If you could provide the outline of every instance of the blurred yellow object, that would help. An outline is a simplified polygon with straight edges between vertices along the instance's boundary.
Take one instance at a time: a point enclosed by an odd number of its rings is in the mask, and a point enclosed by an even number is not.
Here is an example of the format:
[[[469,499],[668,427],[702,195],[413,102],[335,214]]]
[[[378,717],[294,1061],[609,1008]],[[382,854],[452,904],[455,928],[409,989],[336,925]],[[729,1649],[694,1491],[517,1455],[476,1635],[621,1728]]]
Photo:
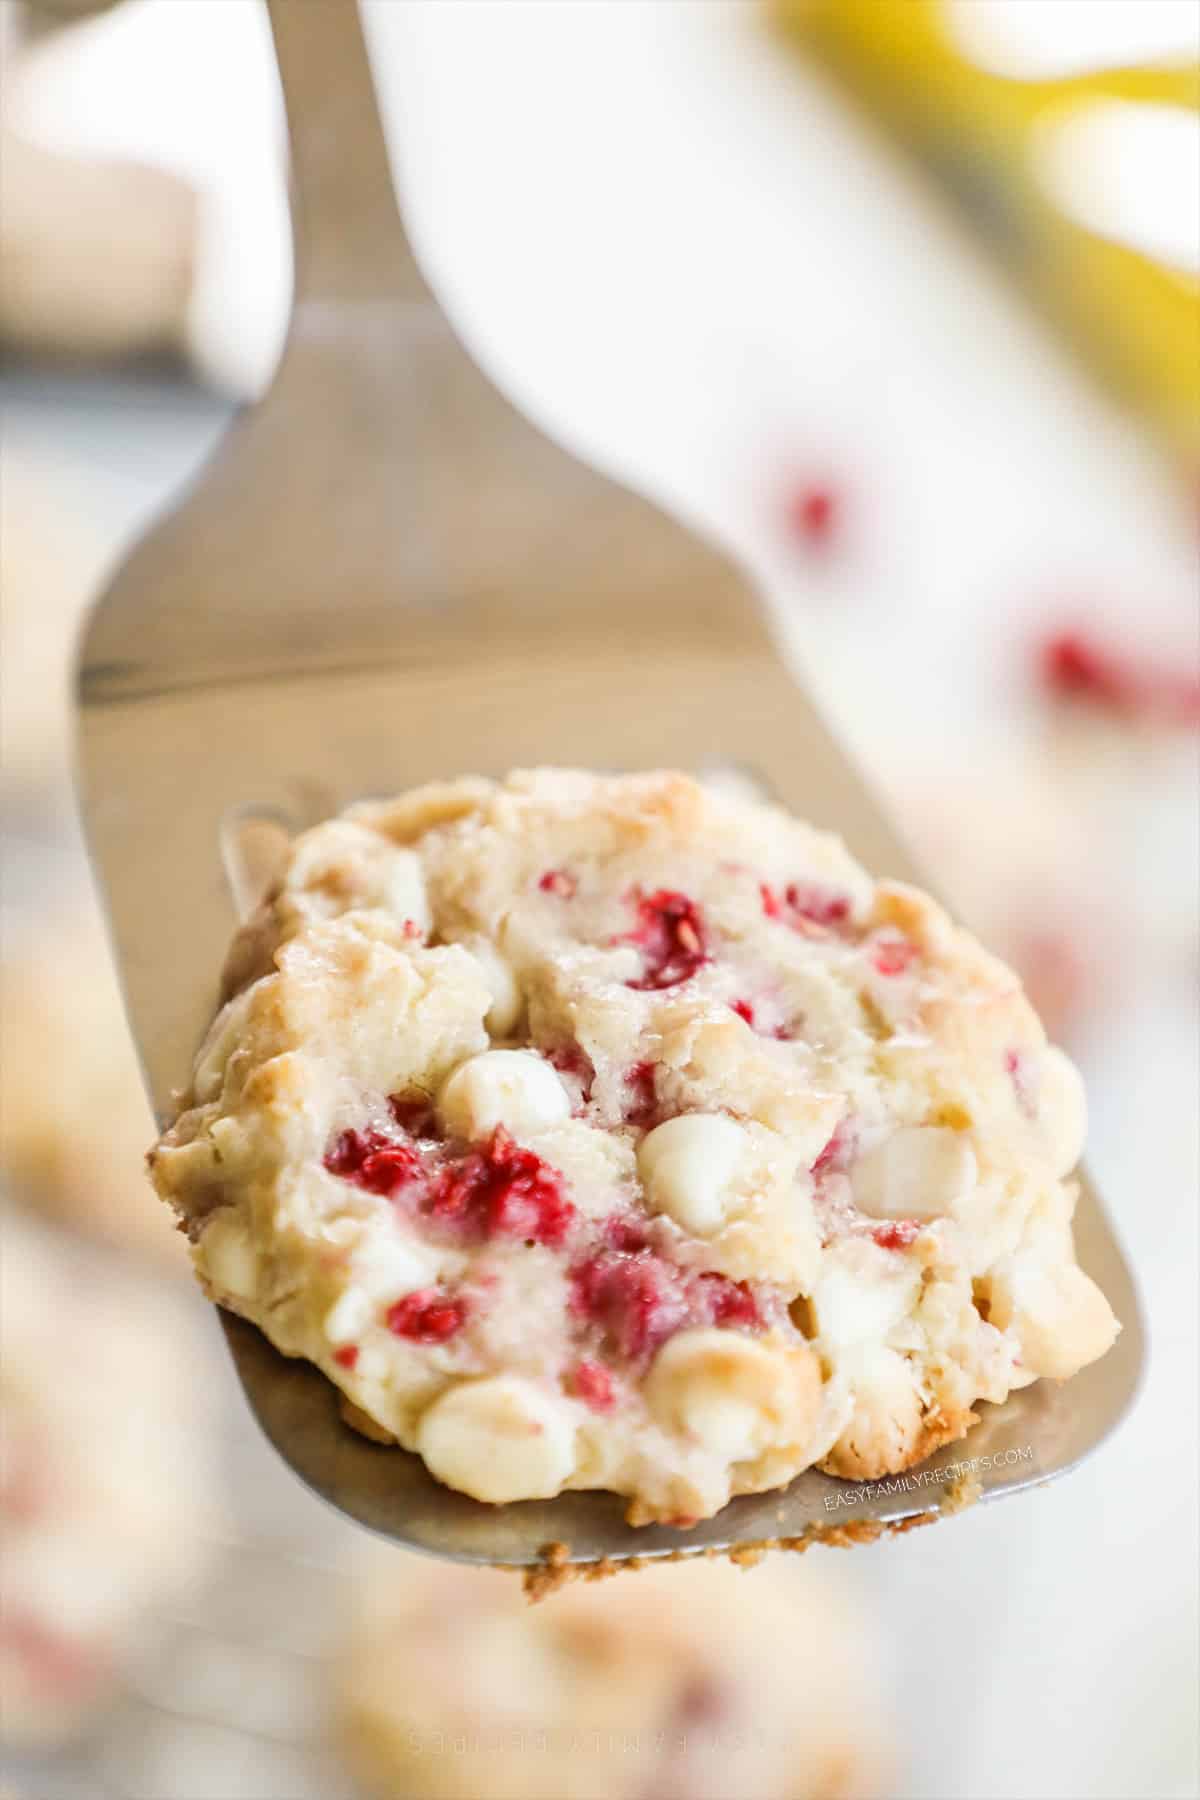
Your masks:
[[[1058,321],[1122,397],[1160,433],[1193,473],[1200,456],[1200,282],[1185,272],[1086,228],[1061,209],[1040,176],[1037,152],[1040,131],[1096,102],[1127,102],[1200,111],[1200,65],[1192,60],[1089,71],[1055,79],[1017,79],[980,67],[958,46],[945,0],[773,0],[773,13],[787,31],[796,35],[951,191],[1043,308]]]

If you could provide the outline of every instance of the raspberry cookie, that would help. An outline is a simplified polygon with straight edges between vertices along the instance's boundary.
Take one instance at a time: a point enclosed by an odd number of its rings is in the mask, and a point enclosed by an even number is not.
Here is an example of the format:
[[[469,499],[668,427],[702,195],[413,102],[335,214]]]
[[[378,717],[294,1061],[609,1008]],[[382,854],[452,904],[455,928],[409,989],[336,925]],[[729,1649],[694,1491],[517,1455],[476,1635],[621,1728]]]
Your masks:
[[[187,1255],[181,1237],[162,1208],[148,1205],[141,1173],[151,1114],[129,1035],[103,924],[92,896],[80,887],[60,908],[36,921],[14,920],[0,958],[0,1061],[5,1071],[0,1090],[0,1166],[13,1199],[76,1230],[167,1266],[186,1279]]]
[[[387,1577],[370,1582],[340,1670],[340,1736],[351,1768],[369,1793],[461,1800],[649,1800],[839,1800],[888,1790],[881,1694],[867,1633],[828,1574],[785,1558],[748,1572],[705,1561],[645,1568],[636,1582],[575,1584],[542,1606],[529,1607],[505,1575],[406,1558],[400,1573],[392,1556]]]
[[[177,1400],[197,1370],[188,1323],[167,1292],[124,1275],[113,1256],[49,1235],[16,1215],[0,1214],[3,1358],[0,1364],[0,1534],[3,1538],[3,1607],[0,1613],[0,1743],[27,1750],[69,1739],[112,1694],[126,1653],[142,1647],[149,1616],[157,1605],[180,1595],[202,1572],[220,1515],[212,1468],[194,1419],[184,1423]]]
[[[611,777],[542,770],[495,783],[469,779],[358,808],[298,839],[278,887],[233,945],[227,999],[200,1051],[182,1114],[151,1155],[154,1183],[187,1222],[201,1279],[214,1299],[256,1322],[282,1350],[318,1363],[370,1424],[421,1455],[437,1479],[489,1503],[602,1487],[630,1497],[630,1522],[695,1522],[739,1494],[779,1487],[810,1465],[861,1479],[904,1469],[969,1429],[976,1400],[998,1401],[1038,1376],[1066,1377],[1108,1349],[1118,1328],[1104,1297],[1075,1264],[1070,1226],[1085,1110],[1077,1072],[1046,1039],[1015,978],[920,892],[869,876],[836,840],[763,805],[717,797],[679,773]]]

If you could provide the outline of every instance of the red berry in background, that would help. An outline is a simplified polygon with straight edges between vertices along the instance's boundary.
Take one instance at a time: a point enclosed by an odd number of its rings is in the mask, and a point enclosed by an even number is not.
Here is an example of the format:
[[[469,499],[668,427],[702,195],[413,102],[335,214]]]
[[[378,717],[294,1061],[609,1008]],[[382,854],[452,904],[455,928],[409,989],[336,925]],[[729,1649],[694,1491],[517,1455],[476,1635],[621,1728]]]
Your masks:
[[[1039,684],[1054,699],[1074,702],[1133,721],[1180,726],[1200,725],[1200,671],[1174,668],[1129,654],[1085,627],[1060,629],[1043,640],[1036,655]]]
[[[793,536],[811,550],[825,550],[833,543],[842,525],[843,501],[839,490],[827,479],[813,479],[796,484],[788,497],[785,514]]]

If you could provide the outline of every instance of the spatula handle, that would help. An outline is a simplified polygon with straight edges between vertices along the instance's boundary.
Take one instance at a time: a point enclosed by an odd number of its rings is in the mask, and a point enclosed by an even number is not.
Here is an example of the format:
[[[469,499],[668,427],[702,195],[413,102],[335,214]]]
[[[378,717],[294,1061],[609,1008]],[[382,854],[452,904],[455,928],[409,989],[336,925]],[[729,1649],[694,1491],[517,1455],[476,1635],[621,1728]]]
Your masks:
[[[295,302],[409,300],[426,298],[428,294],[405,235],[397,203],[387,149],[356,0],[267,0],[286,110],[291,151],[291,200],[296,256]]]

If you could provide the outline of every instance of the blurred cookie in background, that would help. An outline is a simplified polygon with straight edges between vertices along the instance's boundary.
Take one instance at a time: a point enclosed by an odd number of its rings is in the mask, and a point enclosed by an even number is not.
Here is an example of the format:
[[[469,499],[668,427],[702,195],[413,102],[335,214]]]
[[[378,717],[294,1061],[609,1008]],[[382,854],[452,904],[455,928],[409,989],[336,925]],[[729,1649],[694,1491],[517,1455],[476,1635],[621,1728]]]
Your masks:
[[[192,1337],[171,1296],[116,1269],[110,1255],[55,1236],[5,1211],[0,1220],[4,1254],[0,1263],[0,1517],[4,1540],[4,1605],[0,1625],[0,1740],[13,1749],[49,1748],[79,1731],[118,1687],[123,1660],[140,1645],[150,1607],[189,1586],[206,1563],[206,1542],[218,1520],[206,1439],[181,1404],[193,1375]]]
[[[598,1582],[572,1584],[535,1606],[524,1599],[517,1577],[502,1572],[429,1563],[393,1552],[363,1583],[358,1620],[341,1664],[339,1694],[341,1740],[351,1767],[371,1795],[419,1794],[426,1800],[709,1800],[845,1800],[892,1788],[881,1697],[868,1636],[833,1573],[782,1555],[748,1572],[707,1560],[653,1567]]]
[[[1128,1001],[1131,988],[1172,981],[1194,951],[1196,925],[1188,886],[1178,878],[1179,847],[1194,838],[1194,752],[1187,739],[1132,732],[1121,723],[1081,711],[1050,718],[1027,733],[980,739],[960,769],[948,770],[944,763],[899,767],[887,779],[888,797],[920,860],[959,916],[1017,970],[1050,1035],[1081,1053]]]
[[[0,1167],[10,1198],[95,1238],[184,1272],[188,1265],[186,1243],[145,1177],[145,1153],[153,1135],[153,1126],[119,993],[108,942],[94,897],[80,881],[73,900],[60,893],[51,908],[7,922],[0,971]]]

